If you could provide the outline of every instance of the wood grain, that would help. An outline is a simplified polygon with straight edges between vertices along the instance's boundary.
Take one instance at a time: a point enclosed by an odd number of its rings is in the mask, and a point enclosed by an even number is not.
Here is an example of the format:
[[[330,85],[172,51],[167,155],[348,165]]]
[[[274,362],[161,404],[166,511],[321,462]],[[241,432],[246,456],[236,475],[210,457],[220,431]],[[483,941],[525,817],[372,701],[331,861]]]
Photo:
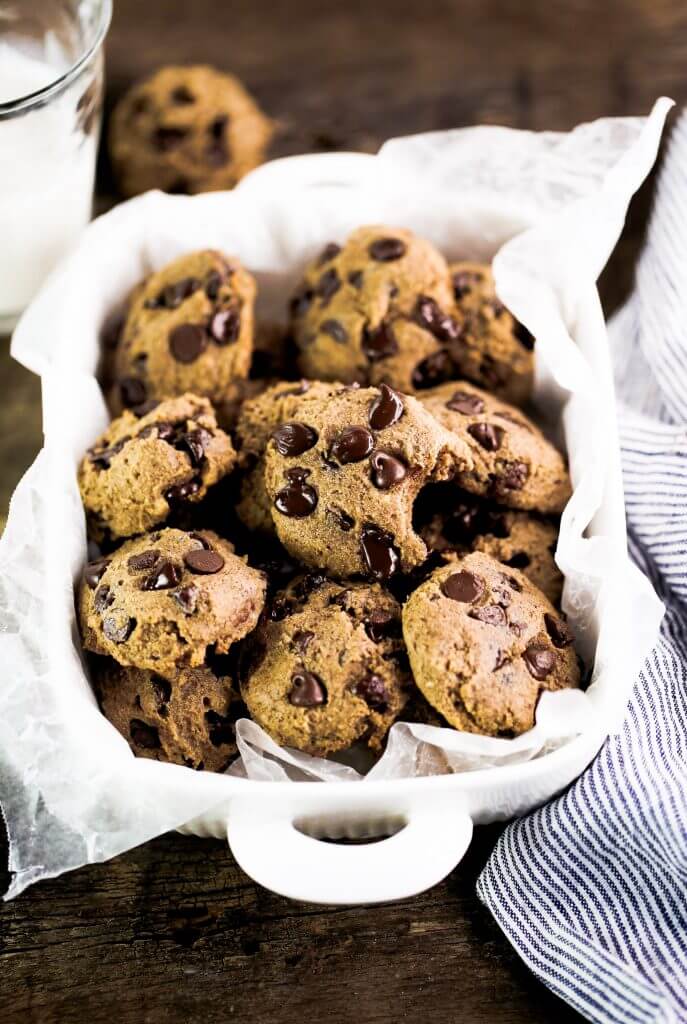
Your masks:
[[[223,844],[168,835],[113,861],[38,885],[0,910],[0,1011],[3,1022],[180,1022],[249,1020],[255,1024],[289,1024],[311,1019],[360,1024],[398,1020],[503,1024],[580,1020],[530,976],[474,894],[474,882],[501,829],[479,829],[467,859],[447,881],[422,897],[381,908],[328,909],[290,903],[261,890],[240,872]],[[461,0],[422,4],[401,0],[362,5],[296,0],[198,0],[184,5],[168,0],[117,0],[108,47],[108,108],[133,79],[164,63],[204,61],[239,73],[279,125],[271,155],[338,149],[373,151],[389,136],[483,122],[537,129],[563,129],[596,116],[646,113],[657,94],[668,93],[682,104],[687,96],[687,9],[677,0],[536,0]],[[0,514],[4,513],[11,490],[40,445],[39,389],[36,380],[9,360],[7,342],[0,340],[0,377],[5,387],[0,412]],[[650,199],[648,186],[634,205],[622,242],[601,284],[607,309],[626,295]],[[116,201],[105,155],[99,168],[99,208]]]

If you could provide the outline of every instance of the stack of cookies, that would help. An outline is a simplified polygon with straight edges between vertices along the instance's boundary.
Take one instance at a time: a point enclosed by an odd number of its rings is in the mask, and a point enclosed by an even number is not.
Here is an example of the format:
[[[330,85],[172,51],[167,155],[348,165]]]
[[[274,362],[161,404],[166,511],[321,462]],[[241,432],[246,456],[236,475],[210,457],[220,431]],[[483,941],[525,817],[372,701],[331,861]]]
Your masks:
[[[430,243],[401,228],[362,227],[342,245],[330,243],[310,266],[290,304],[290,325],[281,331],[254,324],[255,281],[236,259],[210,250],[185,255],[143,281],[103,326],[102,380],[114,419],[81,460],[79,482],[93,550],[77,596],[81,634],[102,709],[139,755],[222,772],[236,754],[234,722],[248,714],[279,743],[325,757],[362,742],[379,752],[394,720],[416,721],[505,738],[530,730],[541,691],[579,686],[580,672],[571,632],[558,608],[563,582],[554,560],[559,516],[571,492],[566,462],[525,410],[533,382],[534,339],[498,300],[488,264],[449,264]]]

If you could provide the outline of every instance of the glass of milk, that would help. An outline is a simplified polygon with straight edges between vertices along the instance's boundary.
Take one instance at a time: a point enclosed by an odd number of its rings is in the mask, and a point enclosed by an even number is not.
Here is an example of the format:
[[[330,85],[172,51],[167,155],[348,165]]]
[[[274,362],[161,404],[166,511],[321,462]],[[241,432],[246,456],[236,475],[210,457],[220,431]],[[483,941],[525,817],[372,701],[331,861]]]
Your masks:
[[[0,4],[0,334],[10,330],[50,270],[74,242],[91,215],[103,82],[103,42],[111,16],[111,0],[4,0]]]

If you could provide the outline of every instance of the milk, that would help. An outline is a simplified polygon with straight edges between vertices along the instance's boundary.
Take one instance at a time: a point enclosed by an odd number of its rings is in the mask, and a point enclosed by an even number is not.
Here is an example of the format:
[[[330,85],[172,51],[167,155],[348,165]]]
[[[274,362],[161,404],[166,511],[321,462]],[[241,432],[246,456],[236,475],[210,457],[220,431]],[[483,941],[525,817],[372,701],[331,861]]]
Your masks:
[[[25,114],[0,121],[0,328],[8,325],[26,306],[47,274],[75,240],[90,218],[97,134],[85,135],[78,125],[76,106],[92,77],[88,72],[59,96]],[[3,41],[0,45],[0,102],[8,102],[47,86],[68,69],[68,63],[49,41],[39,54]]]

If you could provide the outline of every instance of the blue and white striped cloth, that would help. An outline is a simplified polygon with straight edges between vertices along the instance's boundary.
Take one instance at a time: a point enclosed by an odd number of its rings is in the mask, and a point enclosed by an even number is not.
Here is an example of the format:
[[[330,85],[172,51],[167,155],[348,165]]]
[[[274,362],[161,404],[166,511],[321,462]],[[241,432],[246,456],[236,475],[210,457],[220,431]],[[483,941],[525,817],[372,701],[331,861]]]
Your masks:
[[[675,126],[658,181],[655,206],[632,297],[610,326],[619,395],[626,505],[632,557],[650,577],[667,608],[659,640],[637,680],[622,728],[608,739],[592,766],[562,797],[506,829],[478,881],[478,893],[524,961],[543,982],[587,1018],[605,1024],[671,1024],[687,1020],[687,117],[685,113]]]

